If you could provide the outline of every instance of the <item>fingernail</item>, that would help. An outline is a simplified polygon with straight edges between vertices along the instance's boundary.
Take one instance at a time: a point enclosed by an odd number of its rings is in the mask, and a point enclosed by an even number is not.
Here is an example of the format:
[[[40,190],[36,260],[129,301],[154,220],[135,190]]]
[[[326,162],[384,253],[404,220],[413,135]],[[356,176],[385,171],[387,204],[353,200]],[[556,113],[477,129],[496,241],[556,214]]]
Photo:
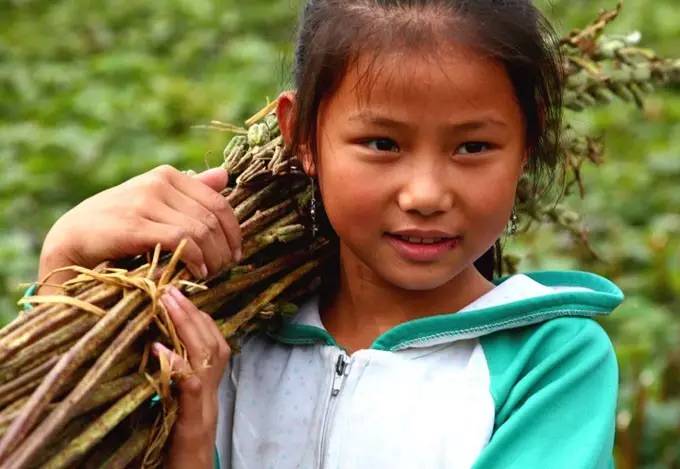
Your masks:
[[[167,308],[173,310],[178,310],[180,309],[179,305],[176,301],[170,294],[166,293],[162,295],[161,300],[166,307]]]
[[[157,356],[161,353],[168,349],[162,345],[162,344],[158,342],[154,342],[152,345],[152,352]]]
[[[187,265],[187,267],[191,274],[195,279],[200,279],[201,277],[201,270],[198,266],[194,265]]]
[[[208,277],[208,269],[206,265],[204,263],[201,267],[200,272],[202,278],[204,279]]]
[[[169,294],[171,294],[174,298],[175,299],[180,300],[183,296],[183,295],[179,289],[174,286],[170,286],[168,290]]]
[[[235,252],[235,261],[238,263],[240,263],[242,259],[242,252],[241,248],[237,248]]]

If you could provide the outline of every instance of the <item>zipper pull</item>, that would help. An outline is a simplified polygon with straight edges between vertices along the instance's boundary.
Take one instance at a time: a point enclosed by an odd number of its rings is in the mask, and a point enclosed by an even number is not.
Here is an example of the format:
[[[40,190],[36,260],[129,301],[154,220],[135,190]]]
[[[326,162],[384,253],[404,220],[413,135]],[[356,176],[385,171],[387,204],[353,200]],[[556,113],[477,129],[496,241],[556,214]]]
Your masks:
[[[344,378],[349,372],[348,366],[349,362],[343,352],[338,357],[335,367],[335,372],[333,378],[331,395],[336,396],[339,394]]]

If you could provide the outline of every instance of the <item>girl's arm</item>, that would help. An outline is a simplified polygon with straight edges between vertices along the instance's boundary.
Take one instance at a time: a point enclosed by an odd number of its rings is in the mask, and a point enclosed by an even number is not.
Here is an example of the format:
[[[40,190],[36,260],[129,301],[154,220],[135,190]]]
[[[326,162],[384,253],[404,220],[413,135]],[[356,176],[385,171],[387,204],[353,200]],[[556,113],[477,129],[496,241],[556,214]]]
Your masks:
[[[611,467],[614,437],[618,379],[616,358],[610,341],[603,329],[592,319],[566,317],[547,322],[537,327],[527,327],[489,336],[481,339],[489,367],[492,392],[496,406],[496,421],[493,435],[474,467],[479,468],[527,469],[547,467],[558,469],[598,469]]]

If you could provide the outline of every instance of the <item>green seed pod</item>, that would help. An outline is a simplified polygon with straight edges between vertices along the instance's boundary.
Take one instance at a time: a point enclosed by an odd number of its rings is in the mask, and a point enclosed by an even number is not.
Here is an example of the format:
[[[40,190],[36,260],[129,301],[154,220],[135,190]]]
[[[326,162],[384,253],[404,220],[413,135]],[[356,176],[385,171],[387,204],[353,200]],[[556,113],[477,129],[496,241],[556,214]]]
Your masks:
[[[246,138],[243,136],[239,136],[234,138],[235,141],[228,154],[225,154],[225,158],[224,162],[222,166],[227,170],[231,172],[233,168],[239,161],[242,157],[245,151],[246,147]]]
[[[270,134],[269,127],[264,122],[259,124],[255,124],[249,128],[248,133],[248,144],[252,147],[256,146],[260,146],[266,143],[270,140]]]
[[[576,92],[569,90],[565,90],[564,97],[564,106],[570,109],[574,110],[579,111],[583,109],[579,102],[578,95]]]
[[[642,109],[644,106],[644,94],[640,87],[636,84],[632,83],[628,85],[629,92],[630,91],[633,96],[638,107]]]
[[[227,159],[232,152],[236,146],[244,144],[246,142],[246,138],[243,136],[234,136],[230,141],[225,148],[223,152],[224,159],[227,160]]]
[[[624,67],[622,68],[613,70],[610,74],[610,80],[617,83],[627,83],[633,80],[633,70],[629,67]]]
[[[634,82],[645,82],[651,79],[651,70],[647,64],[637,64],[633,70],[632,75]]]
[[[600,55],[604,58],[610,59],[615,58],[617,51],[622,48],[626,46],[625,42],[621,40],[603,37],[600,41],[598,51]]]
[[[576,223],[580,220],[580,216],[576,212],[569,210],[565,210],[560,213],[558,217],[560,222],[565,225],[572,225]]]
[[[624,85],[620,83],[612,83],[609,87],[612,92],[619,97],[625,101],[630,102],[634,101],[635,97],[628,88]]]
[[[270,131],[275,131],[273,130],[278,129],[278,120],[275,114],[269,114],[264,118],[263,122],[266,124]]]
[[[577,73],[570,76],[567,83],[567,87],[571,89],[578,90],[586,87],[589,83],[589,77],[587,73],[583,69]]]
[[[565,125],[564,129],[562,131],[561,137],[562,141],[569,145],[572,143],[570,142],[577,140],[578,136],[577,132],[574,129],[574,128],[569,125]]]
[[[580,138],[572,142],[571,147],[574,153],[581,155],[587,153],[588,149],[588,144],[586,140],[582,138]]]
[[[586,108],[577,100],[573,100],[575,101],[565,102],[564,106],[568,109],[575,111],[582,111]]]
[[[607,104],[611,103],[614,98],[614,96],[610,90],[606,88],[599,87],[595,87],[590,90],[590,94],[601,104]]]
[[[298,311],[298,306],[292,303],[284,302],[279,305],[279,310],[281,314],[287,316],[291,316],[295,315]]]
[[[592,95],[587,92],[582,92],[584,93],[579,94],[579,99],[581,103],[587,107],[597,106],[597,101]]]
[[[654,92],[655,90],[654,84],[648,81],[644,81],[638,84],[641,90],[645,93],[650,94]]]

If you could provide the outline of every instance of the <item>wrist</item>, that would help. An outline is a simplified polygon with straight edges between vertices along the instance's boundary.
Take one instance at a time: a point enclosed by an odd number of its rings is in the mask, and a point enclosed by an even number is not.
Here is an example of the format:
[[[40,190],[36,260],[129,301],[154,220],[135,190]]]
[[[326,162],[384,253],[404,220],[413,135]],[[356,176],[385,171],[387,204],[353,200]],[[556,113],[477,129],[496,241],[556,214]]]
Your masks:
[[[38,275],[38,281],[45,281],[46,277],[52,272],[57,269],[79,263],[69,254],[69,248],[66,242],[63,243],[53,242],[49,234],[46,238],[40,255]],[[47,279],[47,282],[53,284],[60,284],[75,276],[75,272],[64,271],[56,274]],[[41,295],[55,293],[58,288],[47,286],[39,286],[36,293]]]
[[[212,469],[213,467],[215,450],[214,439],[203,438],[201,442],[194,441],[182,441],[182,438],[173,437],[166,459],[166,469],[184,468],[189,466],[198,469]]]

